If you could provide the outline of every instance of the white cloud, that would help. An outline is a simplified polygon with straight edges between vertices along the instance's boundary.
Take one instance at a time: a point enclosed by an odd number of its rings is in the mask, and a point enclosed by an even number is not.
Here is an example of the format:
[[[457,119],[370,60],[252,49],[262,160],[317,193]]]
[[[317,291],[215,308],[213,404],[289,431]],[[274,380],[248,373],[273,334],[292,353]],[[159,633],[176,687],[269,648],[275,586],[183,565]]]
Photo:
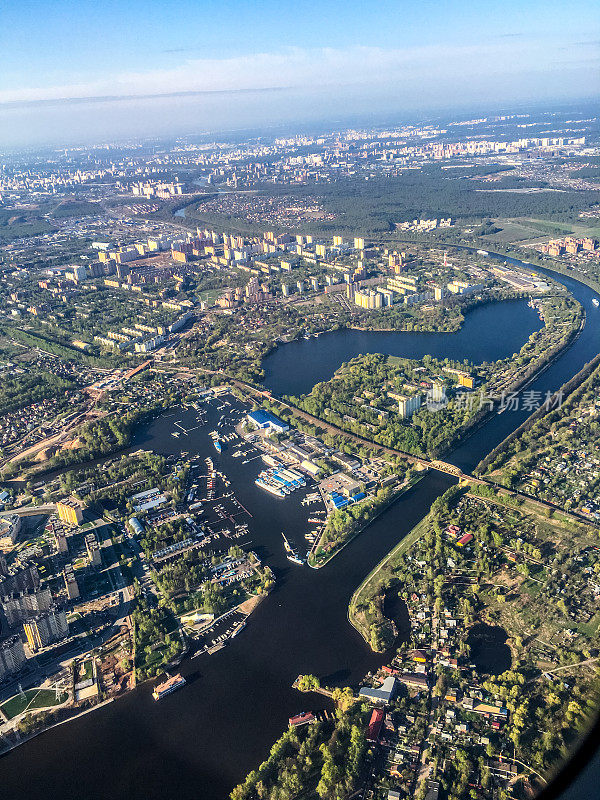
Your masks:
[[[556,69],[561,55],[547,42],[524,42],[521,38],[456,47],[450,46],[386,49],[375,47],[355,47],[347,49],[322,48],[318,49],[289,48],[279,52],[252,54],[220,59],[212,58],[188,59],[175,68],[103,76],[96,81],[40,88],[17,88],[0,91],[0,103],[22,103],[83,98],[141,95],[159,95],[177,92],[230,91],[276,88],[314,88],[345,85],[389,85],[410,82],[434,83],[438,79],[444,81],[454,78],[466,81],[470,75],[480,77],[531,71]]]

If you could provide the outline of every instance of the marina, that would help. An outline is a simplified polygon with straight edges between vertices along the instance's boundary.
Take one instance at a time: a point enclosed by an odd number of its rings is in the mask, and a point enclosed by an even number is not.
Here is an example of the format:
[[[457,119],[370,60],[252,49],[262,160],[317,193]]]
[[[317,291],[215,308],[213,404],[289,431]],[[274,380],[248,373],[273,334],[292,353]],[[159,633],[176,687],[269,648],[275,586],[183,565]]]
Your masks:
[[[271,746],[304,705],[291,685],[299,673],[338,677],[342,685],[351,685],[385,661],[371,652],[346,621],[348,599],[366,575],[423,516],[435,498],[454,482],[451,476],[432,471],[321,570],[292,569],[282,544],[282,529],[295,549],[307,533],[307,508],[312,516],[319,500],[318,493],[293,492],[278,504],[256,484],[256,461],[245,463],[226,449],[220,459],[239,503],[253,515],[246,518],[253,544],[260,557],[271,566],[277,577],[277,589],[254,611],[251,622],[224,647],[216,643],[211,651],[183,661],[180,669],[188,684],[165,704],[153,702],[149,685],[142,685],[119,700],[32,739],[3,758],[2,783],[6,797],[42,794],[49,800],[79,800],[84,783],[87,800],[106,798],[106,774],[109,769],[117,795],[154,800],[175,796],[182,800],[225,800],[234,786],[267,757]],[[542,392],[559,387],[597,353],[597,328],[589,322],[598,315],[592,313],[582,334],[529,388]],[[488,421],[449,456],[451,461],[468,470],[525,419],[526,413],[509,411]],[[199,494],[202,501],[210,456],[216,452],[205,427],[216,427],[219,409],[207,404],[208,424],[186,437],[186,446],[199,468]],[[166,455],[180,454],[170,417],[159,417],[137,435],[134,445]],[[591,290],[565,277],[560,278],[589,311],[594,307]],[[508,332],[520,326],[518,308],[506,320]],[[196,412],[192,407],[183,414],[184,425],[195,426]],[[478,360],[494,357],[481,338]],[[328,339],[329,333],[300,345],[309,347]],[[59,759],[65,762],[59,775],[54,767]],[[214,476],[214,492],[218,492],[221,479]],[[214,503],[205,503],[210,520]],[[352,343],[341,359],[351,358]],[[538,316],[523,304],[535,323]],[[231,757],[223,761],[225,748]]]

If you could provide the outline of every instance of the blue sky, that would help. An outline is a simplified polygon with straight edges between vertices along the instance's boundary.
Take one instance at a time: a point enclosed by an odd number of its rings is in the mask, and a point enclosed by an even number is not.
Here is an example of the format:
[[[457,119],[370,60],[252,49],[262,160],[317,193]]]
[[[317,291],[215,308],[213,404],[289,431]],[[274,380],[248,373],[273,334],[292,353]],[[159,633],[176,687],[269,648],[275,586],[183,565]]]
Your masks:
[[[600,29],[597,1],[577,0],[570,2],[515,2],[390,1],[238,0],[144,0],[61,0],[7,0],[0,8],[0,144],[82,136],[149,134],[250,125],[355,112],[368,107],[375,113],[457,106],[572,99],[597,95]]]

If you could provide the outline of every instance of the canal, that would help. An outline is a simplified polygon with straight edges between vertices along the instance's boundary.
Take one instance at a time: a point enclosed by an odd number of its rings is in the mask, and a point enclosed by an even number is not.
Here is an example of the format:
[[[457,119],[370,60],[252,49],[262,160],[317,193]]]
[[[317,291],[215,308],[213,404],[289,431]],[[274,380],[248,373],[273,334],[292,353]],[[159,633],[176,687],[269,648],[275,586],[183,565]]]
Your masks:
[[[353,683],[383,660],[371,652],[347,620],[347,604],[354,589],[387,552],[426,514],[432,501],[454,482],[450,476],[432,471],[319,572],[287,562],[282,547],[281,531],[299,545],[306,529],[306,510],[294,496],[281,500],[265,494],[253,484],[261,465],[259,460],[243,464],[227,450],[217,457],[208,436],[217,413],[211,408],[207,425],[185,438],[173,439],[174,421],[194,422],[184,411],[164,415],[140,432],[135,444],[164,453],[184,451],[214,458],[218,467],[228,474],[237,497],[252,516],[248,520],[252,545],[276,573],[277,587],[250,617],[247,628],[224,649],[215,654],[186,660],[181,667],[189,685],[157,704],[151,700],[151,685],[143,685],[123,698],[81,718],[39,736],[0,759],[0,796],[5,800],[40,796],[48,800],[104,800],[108,797],[135,800],[225,800],[233,786],[266,757],[273,742],[287,726],[287,717],[307,707],[320,708],[319,697],[301,695],[290,688],[294,678],[303,671],[318,674],[325,683]],[[599,352],[599,317],[591,302],[593,292],[580,284],[560,277],[589,313],[582,335],[531,385],[539,392],[557,388]],[[476,338],[469,357],[478,363],[497,356],[494,348],[504,346],[518,350],[536,324],[519,302],[475,309],[480,321],[492,308],[511,308],[502,331],[494,323],[489,336]],[[470,468],[522,421],[520,412],[507,412],[492,418],[452,455],[458,465]],[[340,346],[326,368],[328,378],[338,364],[354,355],[353,331],[348,352]],[[307,361],[314,368],[312,385],[320,378],[322,365]],[[310,345],[328,341],[322,337],[305,342]],[[291,362],[296,370],[300,361],[298,352]],[[271,386],[279,378],[271,366]],[[511,345],[497,342],[510,334]],[[465,324],[474,324],[471,314]]]

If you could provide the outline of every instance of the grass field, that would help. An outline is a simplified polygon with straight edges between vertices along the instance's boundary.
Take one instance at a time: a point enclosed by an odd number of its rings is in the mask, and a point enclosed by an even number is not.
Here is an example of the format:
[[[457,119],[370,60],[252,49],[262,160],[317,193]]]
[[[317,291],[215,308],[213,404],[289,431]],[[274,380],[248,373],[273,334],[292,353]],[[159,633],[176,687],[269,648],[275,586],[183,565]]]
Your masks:
[[[503,230],[484,237],[488,242],[510,243],[571,235],[581,238],[586,237],[600,238],[600,225],[590,220],[590,224],[580,223],[573,223],[524,217],[514,219],[500,218],[494,219],[494,224]]]
[[[91,659],[88,659],[83,662],[79,664],[79,670],[78,681],[84,681],[93,678],[93,663]]]
[[[47,234],[55,228],[45,220],[34,220],[30,222],[18,222],[8,225],[0,225],[0,241],[7,243],[22,238],[32,236]]]
[[[0,709],[9,720],[27,711],[39,710],[59,705],[67,700],[67,693],[59,693],[57,701],[56,690],[48,689],[29,689],[22,694],[16,695],[1,705]]]
[[[225,291],[223,287],[218,289],[211,289],[198,292],[197,297],[208,305],[212,305],[221,294]]]
[[[518,221],[526,225],[530,225],[543,233],[556,229],[560,229],[563,234],[571,234],[581,238],[586,236],[597,237],[600,235],[600,225],[591,221],[587,224],[583,222],[575,223],[565,223],[533,218],[524,218]]]

